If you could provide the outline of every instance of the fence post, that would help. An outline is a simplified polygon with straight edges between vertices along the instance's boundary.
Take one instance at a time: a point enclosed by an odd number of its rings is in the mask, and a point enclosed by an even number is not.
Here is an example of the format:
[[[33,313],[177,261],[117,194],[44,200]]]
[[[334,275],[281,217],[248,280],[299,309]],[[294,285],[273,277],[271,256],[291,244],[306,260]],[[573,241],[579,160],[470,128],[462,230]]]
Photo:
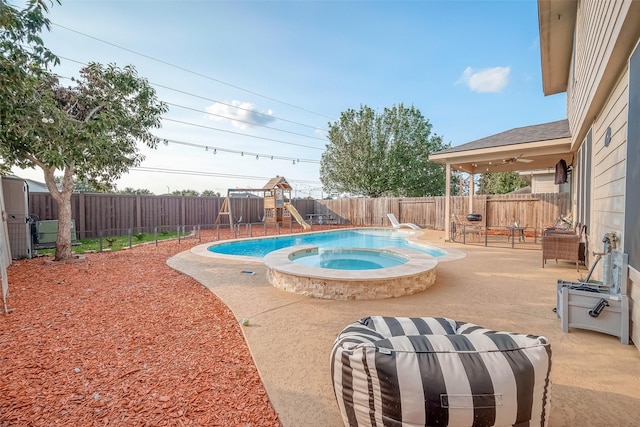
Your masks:
[[[252,237],[253,237],[252,234],[252,224],[250,223],[248,224],[249,230],[249,236]]]
[[[220,224],[217,224],[216,227],[216,240],[220,241]]]
[[[128,230],[129,247],[130,250],[132,247],[132,230],[130,227]]]
[[[267,233],[267,226],[266,222],[263,223],[264,229],[264,234],[266,237]]]
[[[280,223],[278,222],[276,222],[276,227],[278,236],[280,233]]]
[[[199,223],[197,226],[197,231],[198,241],[201,242],[201,226]]]
[[[485,247],[489,246],[488,245],[488,227],[485,227]]]
[[[179,242],[179,245],[181,241],[180,230],[180,225],[177,226],[178,244]]]
[[[154,228],[154,232],[155,246],[159,245],[158,244],[158,228],[156,225]]]
[[[103,248],[103,234],[102,230],[100,230],[98,231],[99,239],[99,252],[102,252]]]

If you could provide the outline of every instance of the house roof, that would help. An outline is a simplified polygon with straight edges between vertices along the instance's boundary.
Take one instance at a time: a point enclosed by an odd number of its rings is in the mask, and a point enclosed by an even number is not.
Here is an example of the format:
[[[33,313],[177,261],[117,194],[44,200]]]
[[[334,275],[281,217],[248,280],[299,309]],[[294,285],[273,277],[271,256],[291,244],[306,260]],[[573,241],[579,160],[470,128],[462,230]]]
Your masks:
[[[571,59],[573,48],[573,39],[576,22],[577,0],[554,1],[546,0],[538,0],[538,12],[543,91],[546,96],[566,91],[569,78]]]
[[[451,153],[487,148],[501,147],[518,144],[551,140],[570,137],[571,135],[569,128],[568,121],[565,119],[553,122],[516,128],[483,138],[464,144],[434,153],[434,154]]]
[[[49,190],[46,184],[36,181],[29,179],[25,179],[28,185],[29,191],[31,193],[49,193]]]
[[[571,164],[571,134],[567,119],[552,122],[516,128],[431,154],[429,160],[442,164],[449,164],[456,170],[469,173],[496,172],[552,168],[561,157]]]

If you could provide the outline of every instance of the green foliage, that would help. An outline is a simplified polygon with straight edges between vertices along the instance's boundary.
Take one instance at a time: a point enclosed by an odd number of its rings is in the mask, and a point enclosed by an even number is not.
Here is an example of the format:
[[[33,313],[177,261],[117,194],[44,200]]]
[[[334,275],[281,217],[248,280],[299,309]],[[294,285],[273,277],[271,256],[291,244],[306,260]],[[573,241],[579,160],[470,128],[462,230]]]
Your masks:
[[[153,195],[153,194],[150,190],[146,189],[135,189],[131,187],[126,187],[125,189],[116,191],[117,194],[139,195]]]
[[[516,172],[498,172],[496,173],[489,173],[481,174],[478,183],[478,189],[476,194],[505,194],[514,191],[527,185],[526,181]]]
[[[100,250],[100,238],[92,238],[90,239],[81,239],[79,245],[73,247],[73,251],[77,254],[81,254],[89,252],[96,252]],[[103,238],[103,250],[104,248],[104,241],[107,241],[107,247],[112,251],[118,251],[129,246],[129,239],[128,235],[123,235],[121,236],[111,236]],[[132,235],[136,237],[136,244],[140,244],[155,241],[156,237],[154,233],[137,233]],[[158,233],[157,240],[165,240],[177,238],[178,234],[176,232],[162,231]],[[40,249],[36,252],[41,255],[49,255],[53,254],[54,250],[50,249]]]
[[[40,34],[43,27],[49,30],[50,22],[44,15],[48,11],[47,4],[43,1],[30,0],[24,9],[19,10],[12,6],[5,0],[0,0],[0,157],[2,161],[0,165],[0,174],[5,174],[9,172],[12,164],[4,158],[6,150],[2,150],[8,140],[14,140],[20,137],[25,130],[22,125],[21,116],[33,110],[37,105],[34,95],[40,83],[40,77],[48,75],[46,70],[49,65],[59,64],[59,59],[44,47]]]
[[[216,192],[212,190],[205,190],[199,195],[202,197],[220,197],[220,192]]]
[[[432,126],[422,115],[419,110],[413,107],[407,108],[401,104],[386,109],[379,115],[369,107],[362,105],[359,111],[350,109],[342,113],[339,120],[329,124],[328,145],[321,158],[320,178],[325,190],[330,193],[346,193],[371,197],[390,196],[413,197],[441,195],[445,193],[445,179],[444,166],[428,161],[429,154],[449,147],[440,136],[431,134]]]
[[[158,139],[149,130],[160,127],[160,116],[169,109],[158,100],[154,90],[145,79],[139,77],[132,66],[118,67],[114,64],[105,66],[94,62],[81,69],[79,78],[72,78],[72,86],[63,86],[55,76],[47,71],[47,67],[58,62],[57,58],[45,48],[39,34],[44,26],[48,29],[49,21],[43,16],[47,10],[45,2],[32,0],[25,10],[19,11],[0,0],[0,116],[2,123],[0,130],[0,155],[5,169],[15,166],[26,168],[40,167],[43,171],[48,188],[59,207],[59,232],[56,244],[56,260],[68,259],[72,256],[69,229],[71,225],[71,197],[76,179],[98,190],[109,190],[114,181],[130,168],[139,165],[144,158],[137,148],[137,143],[141,142],[152,148],[157,147]],[[56,187],[55,174],[62,171],[61,188]]]
[[[192,196],[196,197],[200,196],[200,193],[198,191],[189,189],[184,189],[186,190],[178,190],[174,191],[171,193],[172,195],[185,196]]]

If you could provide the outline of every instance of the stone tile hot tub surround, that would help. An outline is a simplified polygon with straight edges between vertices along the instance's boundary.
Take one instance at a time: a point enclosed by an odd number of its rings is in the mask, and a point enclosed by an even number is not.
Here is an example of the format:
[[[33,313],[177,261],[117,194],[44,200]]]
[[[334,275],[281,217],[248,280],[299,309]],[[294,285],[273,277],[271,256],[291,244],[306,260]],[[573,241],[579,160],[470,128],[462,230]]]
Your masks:
[[[394,247],[388,247],[381,249],[367,249],[378,252],[387,252],[407,259],[406,263],[398,266],[371,270],[339,270],[306,266],[294,262],[289,258],[297,254],[318,252],[318,247],[311,245],[289,247],[274,251],[265,256],[263,260],[268,269],[267,276],[269,283],[278,288],[298,294],[319,298],[343,300],[365,300],[390,298],[413,294],[425,290],[435,283],[436,275],[435,271],[438,261],[426,253],[409,249]]]

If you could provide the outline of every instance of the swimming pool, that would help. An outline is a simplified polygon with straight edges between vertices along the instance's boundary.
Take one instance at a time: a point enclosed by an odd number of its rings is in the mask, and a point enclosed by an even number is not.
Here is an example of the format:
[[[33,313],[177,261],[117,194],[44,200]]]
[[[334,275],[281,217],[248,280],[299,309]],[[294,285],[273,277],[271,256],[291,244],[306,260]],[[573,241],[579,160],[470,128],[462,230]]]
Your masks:
[[[270,252],[292,246],[311,245],[321,248],[357,248],[378,249],[385,248],[390,246],[415,250],[426,253],[433,257],[443,257],[446,252],[440,249],[426,245],[411,243],[407,238],[415,234],[415,232],[405,230],[383,229],[353,229],[349,230],[327,231],[323,232],[253,239],[249,239],[218,244],[208,247],[208,251],[219,254],[263,258]]]

